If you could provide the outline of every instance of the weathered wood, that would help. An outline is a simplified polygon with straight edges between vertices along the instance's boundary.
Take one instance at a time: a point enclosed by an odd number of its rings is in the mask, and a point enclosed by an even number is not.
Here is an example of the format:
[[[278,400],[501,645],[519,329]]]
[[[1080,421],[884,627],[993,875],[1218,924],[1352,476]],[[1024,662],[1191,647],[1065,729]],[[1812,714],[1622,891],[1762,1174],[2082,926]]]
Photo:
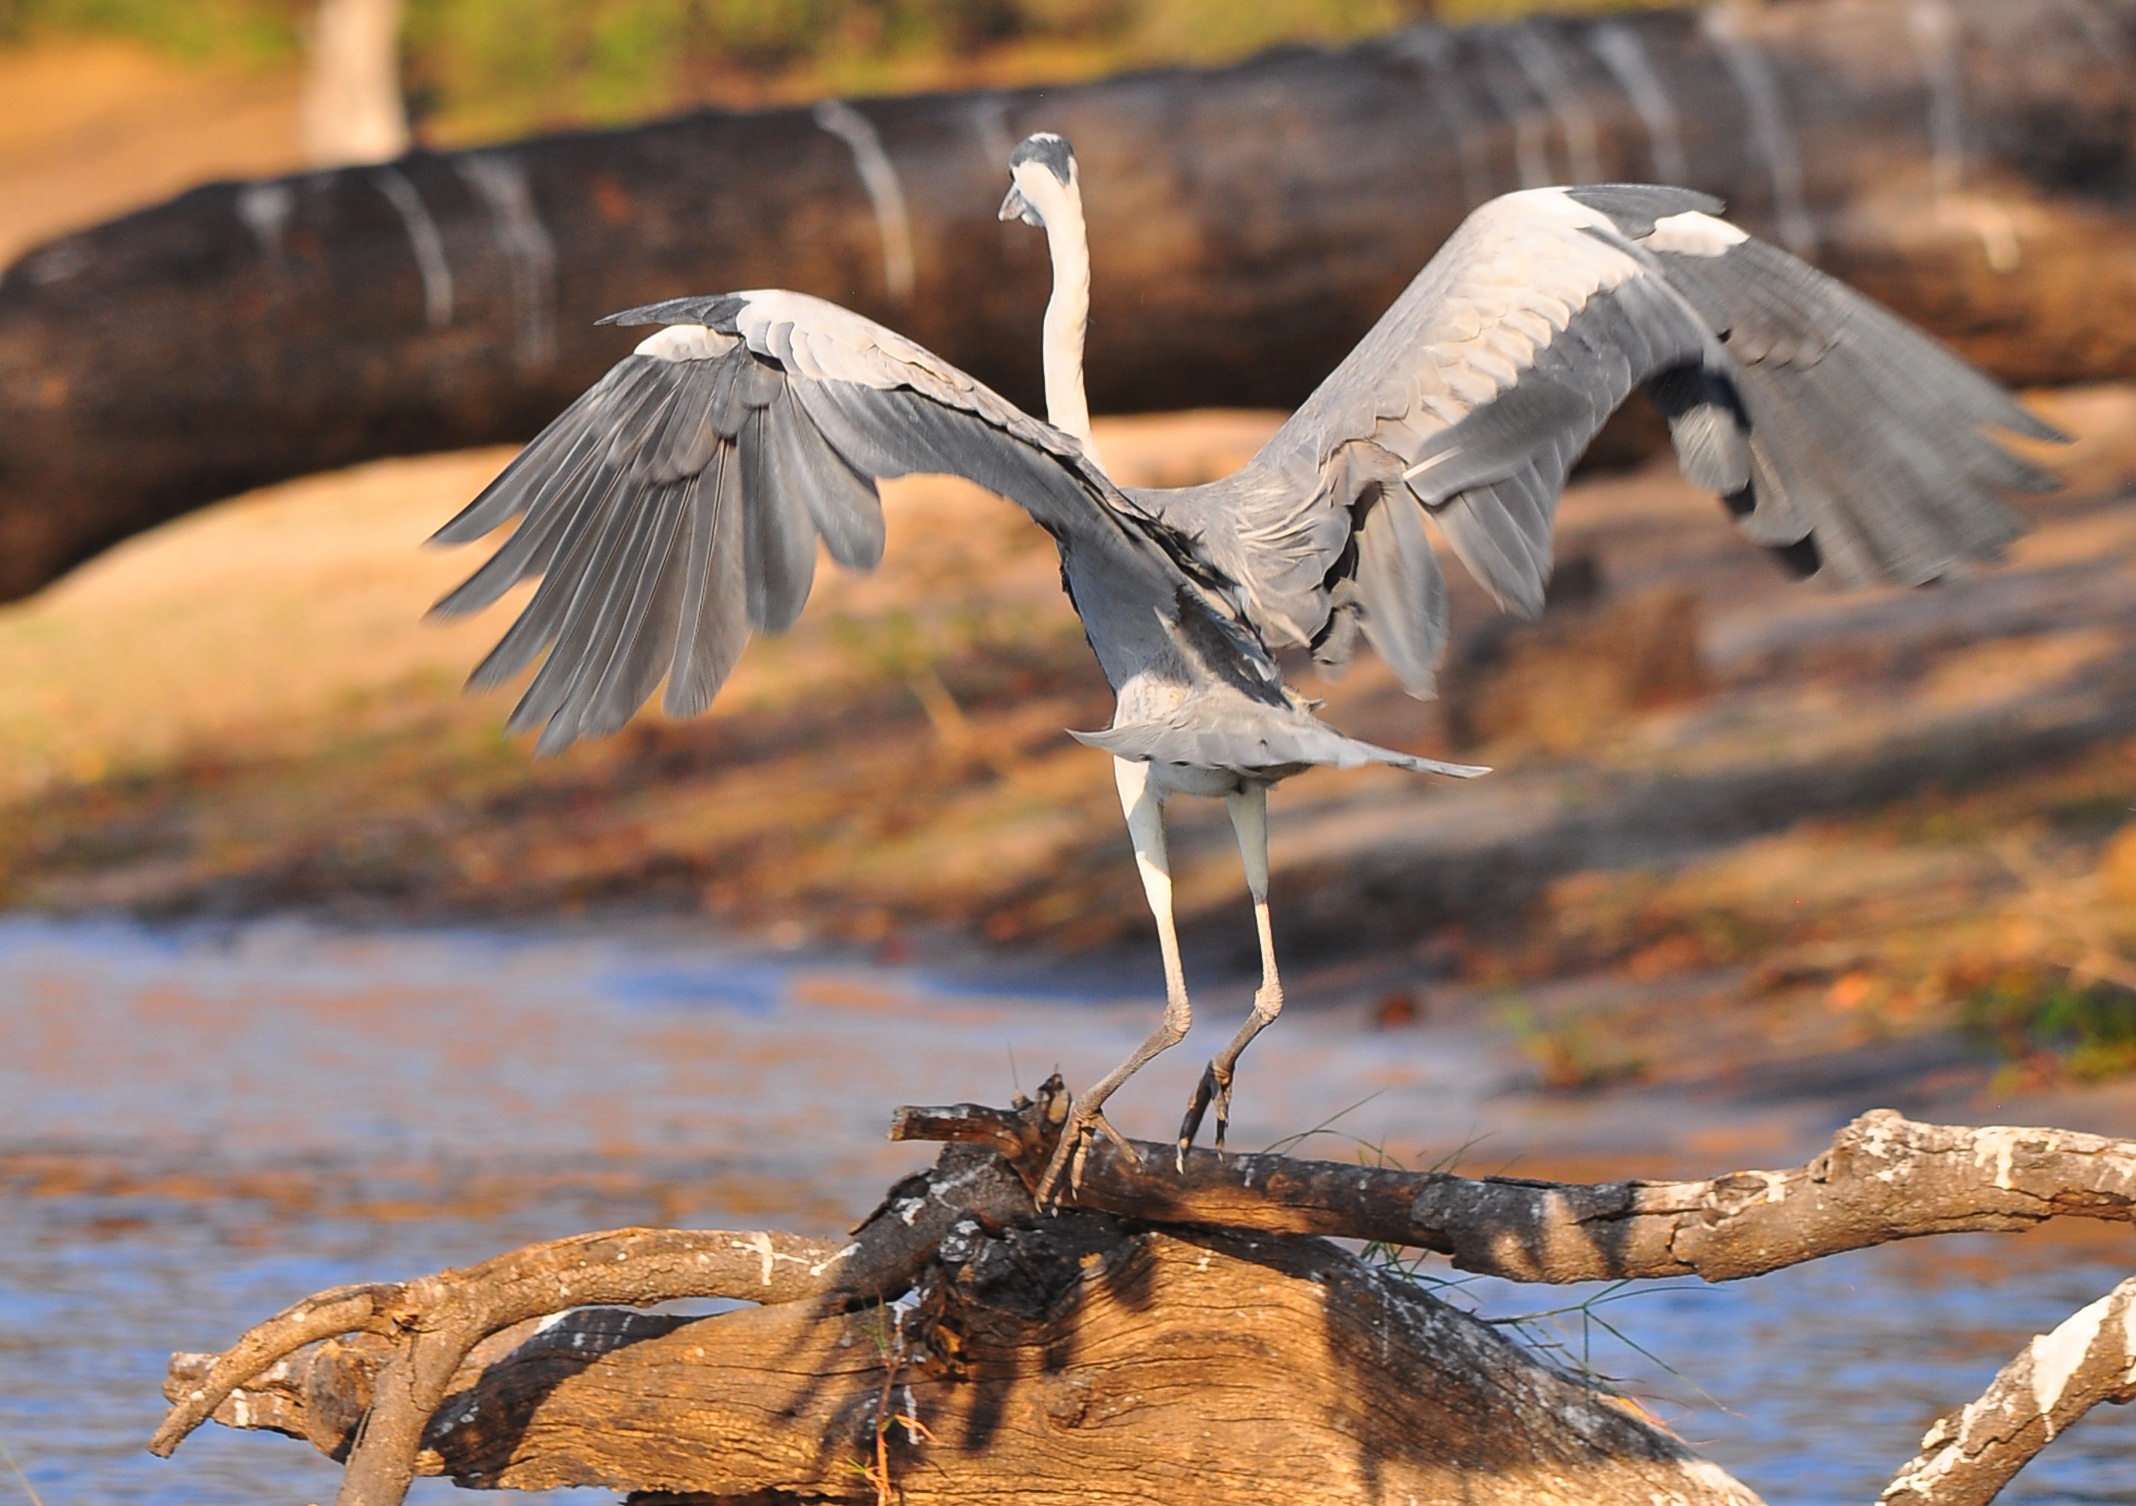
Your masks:
[[[1985,1506],[2031,1458],[2098,1404],[2136,1401],[2136,1278],[2129,1279],[2046,1334],[2036,1337],[2001,1371],[1980,1398],[1930,1427],[1917,1458],[1904,1467],[1879,1497],[1880,1506]]]
[[[705,1502],[877,1499],[869,1468],[879,1422],[892,1417],[888,1445],[895,1497],[911,1506],[1010,1499],[1028,1503],[1463,1502],[1486,1506],[1557,1502],[1751,1506],[1757,1498],[1629,1405],[1553,1368],[1510,1337],[1325,1243],[1221,1231],[1134,1231],[1102,1215],[1071,1213],[993,1235],[974,1229],[946,1248],[916,1306],[819,1316],[806,1304],[757,1307],[697,1320],[590,1310],[523,1337],[485,1366],[463,1368],[438,1409],[416,1468],[473,1485],[527,1490],[572,1485],[671,1492]],[[376,1387],[376,1350],[336,1344],[307,1354],[227,1404],[218,1418],[291,1432],[339,1455]]]
[[[1224,71],[1163,71],[1079,86],[873,101],[855,115],[705,113],[637,130],[573,134],[272,181],[217,185],[32,251],[0,278],[0,597],[22,594],[119,538],[243,488],[373,457],[525,438],[625,349],[633,336],[591,327],[598,314],[671,294],[773,284],[823,293],[893,323],[1024,403],[1038,400],[1037,326],[1048,277],[1042,239],[994,220],[1008,143],[1031,128],[1066,130],[1082,156],[1095,255],[1091,398],[1101,411],[1295,403],[1347,350],[1473,203],[1523,184],[1586,178],[1676,179],[1723,194],[1747,224],[1803,250],[2018,383],[2103,379],[2136,374],[2136,165],[2136,0],[1799,0],[1795,4],[1411,31],[1342,51],[1287,50]],[[871,129],[894,172],[904,213],[878,216],[855,162]]]
[[[1710,1281],[1739,1279],[1849,1250],[1934,1234],[2016,1231],[2062,1215],[2136,1222],[2136,1143],[2053,1128],[1929,1126],[1877,1109],[1842,1127],[1827,1150],[1799,1169],[1742,1171],[1703,1181],[1567,1184],[1508,1177],[1473,1178],[1256,1155],[1222,1157],[1199,1148],[1175,1171],[1172,1147],[1137,1141],[1138,1166],[1101,1141],[1092,1149],[1077,1205],[1137,1219],[1362,1239],[1444,1253],[1457,1268],[1523,1282],[1568,1282],[1698,1276]],[[1031,1111],[960,1106],[900,1109],[891,1129],[893,1139],[982,1143],[1006,1157],[1028,1184],[1036,1182],[1050,1138]]]
[[[856,1499],[1189,1502],[1755,1502],[1755,1497],[1629,1403],[1437,1299],[1394,1267],[1376,1267],[1299,1229],[1390,1240],[1393,1202],[1467,1266],[1532,1281],[1691,1273],[1722,1279],[1920,1233],[2019,1228],[2060,1215],[2130,1218],[2136,1145],[2061,1130],[1922,1126],[1884,1110],[1855,1121],[1808,1167],[1691,1182],[1582,1185],[1398,1175],[1269,1156],[1128,1169],[1114,1153],[1094,1156],[1077,1209],[1041,1216],[1028,1197],[1065,1115],[1058,1078],[1033,1104],[901,1111],[894,1134],[951,1140],[934,1170],[900,1184],[846,1245],[782,1235],[633,1230],[560,1241],[412,1283],[330,1291],[262,1325],[223,1356],[175,1355],[166,1389],[174,1408],[153,1446],[165,1454],[203,1420],[287,1432],[348,1463],[338,1506],[397,1506],[417,1472],[504,1489],[594,1484],[702,1505]],[[2136,1394],[2131,1282],[2026,1348],[1977,1403],[1936,1427],[1884,1496],[1896,1506],[1975,1506],[2091,1406]],[[759,1304],[704,1319],[586,1307],[698,1295],[743,1297]]]
[[[1010,1213],[1029,1209],[1020,1188],[992,1156],[953,1147],[918,1190],[899,1187],[850,1243],[805,1240],[789,1234],[625,1229],[552,1242],[411,1282],[343,1287],[319,1294],[256,1327],[180,1392],[148,1447],[165,1457],[247,1381],[308,1343],[354,1331],[396,1341],[364,1386],[362,1445],[350,1451],[340,1499],[344,1506],[398,1506],[413,1475],[418,1446],[462,1364],[484,1339],[517,1324],[586,1304],[646,1304],[680,1298],[734,1298],[770,1303],[808,1302],[819,1317],[850,1300],[873,1302],[908,1289],[956,1222],[1012,1199]],[[959,1201],[928,1195],[955,1190]]]

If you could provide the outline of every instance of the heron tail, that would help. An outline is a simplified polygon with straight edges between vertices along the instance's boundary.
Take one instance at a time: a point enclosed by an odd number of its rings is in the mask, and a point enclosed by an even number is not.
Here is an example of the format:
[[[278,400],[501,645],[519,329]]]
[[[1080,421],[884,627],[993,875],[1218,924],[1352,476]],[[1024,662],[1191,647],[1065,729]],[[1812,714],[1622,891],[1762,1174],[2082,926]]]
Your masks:
[[[1458,778],[1472,778],[1491,772],[1487,767],[1452,763],[1394,750],[1352,738],[1302,713],[1209,717],[1206,712],[1121,724],[1099,731],[1070,731],[1078,740],[1127,760],[1166,763],[1236,772],[1248,776],[1318,766],[1349,768],[1378,764]]]

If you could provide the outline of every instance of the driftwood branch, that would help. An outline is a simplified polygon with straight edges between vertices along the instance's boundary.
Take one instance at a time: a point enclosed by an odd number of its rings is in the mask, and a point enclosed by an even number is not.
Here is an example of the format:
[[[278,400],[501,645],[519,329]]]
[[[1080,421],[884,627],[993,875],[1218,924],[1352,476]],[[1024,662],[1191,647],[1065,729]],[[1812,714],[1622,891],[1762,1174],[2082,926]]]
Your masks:
[[[2136,165],[2127,125],[2136,108],[2136,0],[1799,0],[1447,29],[1425,26],[1344,50],[1294,49],[1223,70],[1151,72],[1092,84],[870,101],[841,112],[702,113],[633,130],[576,133],[290,178],[218,185],[33,250],[0,276],[0,599],[26,592],[119,538],[246,487],[377,457],[527,438],[636,339],[592,324],[600,314],[678,294],[780,284],[844,301],[889,322],[1022,403],[1038,402],[1037,328],[1049,276],[1042,239],[995,221],[1008,143],[1035,128],[1066,131],[1080,152],[1095,246],[1090,395],[1099,411],[1297,403],[1344,354],[1476,202],[1536,182],[1662,178],[1719,193],[1746,224],[1805,253],[2017,383],[2136,376]],[[853,145],[874,140],[901,188],[903,214],[878,216]]]
[[[2037,1337],[2001,1371],[1981,1397],[1956,1414],[1939,1420],[1924,1437],[1921,1454],[1901,1471],[1879,1497],[1880,1506],[1984,1506],[2039,1451],[2098,1404],[2136,1401],[2136,1278],[2131,1278],[2045,1335]]]
[[[966,1154],[944,1158],[926,1189],[894,1189],[891,1200],[846,1243],[811,1240],[787,1234],[630,1229],[580,1236],[508,1253],[481,1264],[404,1283],[351,1286],[320,1293],[257,1326],[171,1397],[174,1405],[148,1447],[164,1457],[249,1381],[310,1343],[357,1332],[392,1341],[386,1355],[364,1379],[360,1435],[347,1457],[341,1503],[398,1503],[406,1493],[424,1434],[468,1356],[482,1340],[521,1323],[589,1305],[643,1305],[685,1298],[735,1298],[770,1304],[812,1302],[818,1312],[907,1290],[956,1220],[971,1217],[1019,1191],[991,1156]],[[941,1187],[958,1191],[956,1204],[926,1194]]]
[[[1707,1181],[1576,1184],[1340,1165],[1272,1155],[1223,1157],[1197,1149],[1177,1173],[1171,1147],[1135,1141],[1142,1164],[1132,1165],[1109,1145],[1095,1146],[1077,1199],[1081,1206],[1137,1218],[1369,1240],[1444,1253],[1461,1269],[1530,1283],[1697,1276],[1713,1282],[1751,1276],[1840,1252],[1934,1233],[2014,1231],[2068,1215],[2126,1222],[2136,1218],[2136,1144],[2064,1130],[1927,1126],[1878,1109],[1842,1128],[1826,1151],[1799,1169],[1737,1172]],[[972,1142],[994,1148],[1031,1181],[1047,1136],[1036,1111],[961,1106],[900,1109],[890,1132],[895,1139]]]
[[[223,1356],[174,1355],[161,1453],[204,1419],[291,1433],[348,1462],[340,1506],[395,1506],[416,1472],[504,1489],[596,1484],[694,1504],[900,1498],[913,1506],[988,1499],[1226,1503],[1285,1495],[1318,1501],[1754,1503],[1755,1497],[1629,1403],[1314,1233],[1440,1248],[1466,1268],[1537,1281],[1693,1274],[1728,1280],[1846,1249],[1931,1233],[2026,1228],[2052,1216],[2131,1217],[2136,1145],[2051,1129],[1924,1126],[1885,1111],[1862,1116],[1806,1167],[1690,1182],[1578,1185],[1398,1172],[1272,1157],[1192,1157],[1182,1177],[1153,1145],[1140,1169],[1107,1149],[1094,1155],[1076,1207],[1041,1217],[1028,1196],[1064,1116],[1057,1079],[1032,1104],[901,1110],[894,1136],[949,1141],[935,1169],[901,1184],[846,1244],[779,1235],[628,1231],[556,1242],[413,1283],[327,1292],[264,1324]],[[2136,1279],[2029,1345],[1979,1400],[1936,1426],[1883,1499],[1912,1506],[1986,1502],[2019,1467],[2096,1403],[2136,1397]],[[758,1304],[705,1319],[591,1308],[712,1294]]]

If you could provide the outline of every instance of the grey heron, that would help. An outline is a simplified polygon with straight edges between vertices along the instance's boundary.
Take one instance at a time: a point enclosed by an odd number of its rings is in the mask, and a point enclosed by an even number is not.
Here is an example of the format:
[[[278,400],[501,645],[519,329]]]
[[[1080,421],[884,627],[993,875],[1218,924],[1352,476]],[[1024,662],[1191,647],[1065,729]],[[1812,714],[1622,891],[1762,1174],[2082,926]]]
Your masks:
[[[1276,650],[1295,646],[1335,664],[1363,637],[1411,693],[1428,697],[1447,636],[1447,596],[1430,530],[1506,610],[1535,616],[1550,572],[1553,513],[1569,467],[1612,410],[1642,385],[1667,417],[1682,470],[1721,498],[1743,532],[1797,568],[1848,584],[1938,581],[1999,550],[2019,529],[1997,493],[2054,484],[1987,431],[2059,438],[1992,381],[1880,307],[1722,218],[1719,201],[1679,187],[1612,185],[1521,190],[1478,207],[1348,356],[1240,472],[1209,484],[1165,491],[1118,487],[1094,447],[1081,376],[1090,269],[1076,158],[1060,136],[1040,133],[1016,147],[1002,213],[1045,230],[1055,278],[1043,328],[1046,423],[890,329],[818,298],[779,289],[679,298],[609,316],[612,324],[661,326],[549,425],[436,539],[462,544],[519,519],[496,553],[436,609],[470,613],[530,576],[542,583],[470,682],[494,686],[543,659],[510,718],[546,752],[620,728],[665,680],[664,709],[683,717],[707,708],[753,631],[780,632],[803,610],[821,546],[842,567],[870,569],[885,544],[876,481],[918,472],[958,474],[1023,506],[1057,543],[1064,585],[1118,704],[1108,728],[1073,735],[1109,754],[1162,955],[1167,1000],[1159,1024],[1125,1061],[1076,1098],[1040,1196],[1077,1184],[1094,1133],[1127,1147],[1102,1110],[1123,1081],[1187,1033],[1192,1014],[1174,924],[1162,811],[1173,794],[1223,797],[1236,830],[1257,925],[1262,977],[1246,1022],[1206,1066],[1177,1136],[1182,1158],[1210,1107],[1221,1149],[1239,1054],[1283,1007],[1268,906],[1267,789],[1307,767],[1378,764],[1466,778],[1486,771],[1363,743],[1323,723],[1279,673]]]

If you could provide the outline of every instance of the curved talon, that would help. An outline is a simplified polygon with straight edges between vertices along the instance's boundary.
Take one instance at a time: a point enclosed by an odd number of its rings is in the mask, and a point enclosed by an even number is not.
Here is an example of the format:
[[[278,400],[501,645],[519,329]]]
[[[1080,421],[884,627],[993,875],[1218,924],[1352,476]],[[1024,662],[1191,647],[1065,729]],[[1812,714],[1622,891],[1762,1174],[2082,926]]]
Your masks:
[[[1070,1197],[1080,1190],[1094,1133],[1102,1133],[1130,1165],[1140,1166],[1141,1158],[1130,1142],[1111,1124],[1099,1107],[1084,1108],[1082,1100],[1073,1100],[1060,1139],[1034,1194],[1034,1200],[1041,1211],[1052,1212],[1057,1209],[1064,1172]]]
[[[1221,1071],[1216,1061],[1210,1061],[1194,1091],[1182,1122],[1177,1145],[1176,1166],[1183,1174],[1186,1154],[1191,1147],[1207,1111],[1212,1105],[1217,1109],[1212,1148],[1221,1155],[1225,1146],[1233,1076],[1227,1071]]]
[[[1059,1185],[1064,1171],[1069,1172],[1070,1191],[1080,1186],[1084,1133],[1072,1118],[1063,1128],[1060,1138],[1034,1193],[1034,1201],[1041,1212],[1051,1213],[1057,1210]]]

